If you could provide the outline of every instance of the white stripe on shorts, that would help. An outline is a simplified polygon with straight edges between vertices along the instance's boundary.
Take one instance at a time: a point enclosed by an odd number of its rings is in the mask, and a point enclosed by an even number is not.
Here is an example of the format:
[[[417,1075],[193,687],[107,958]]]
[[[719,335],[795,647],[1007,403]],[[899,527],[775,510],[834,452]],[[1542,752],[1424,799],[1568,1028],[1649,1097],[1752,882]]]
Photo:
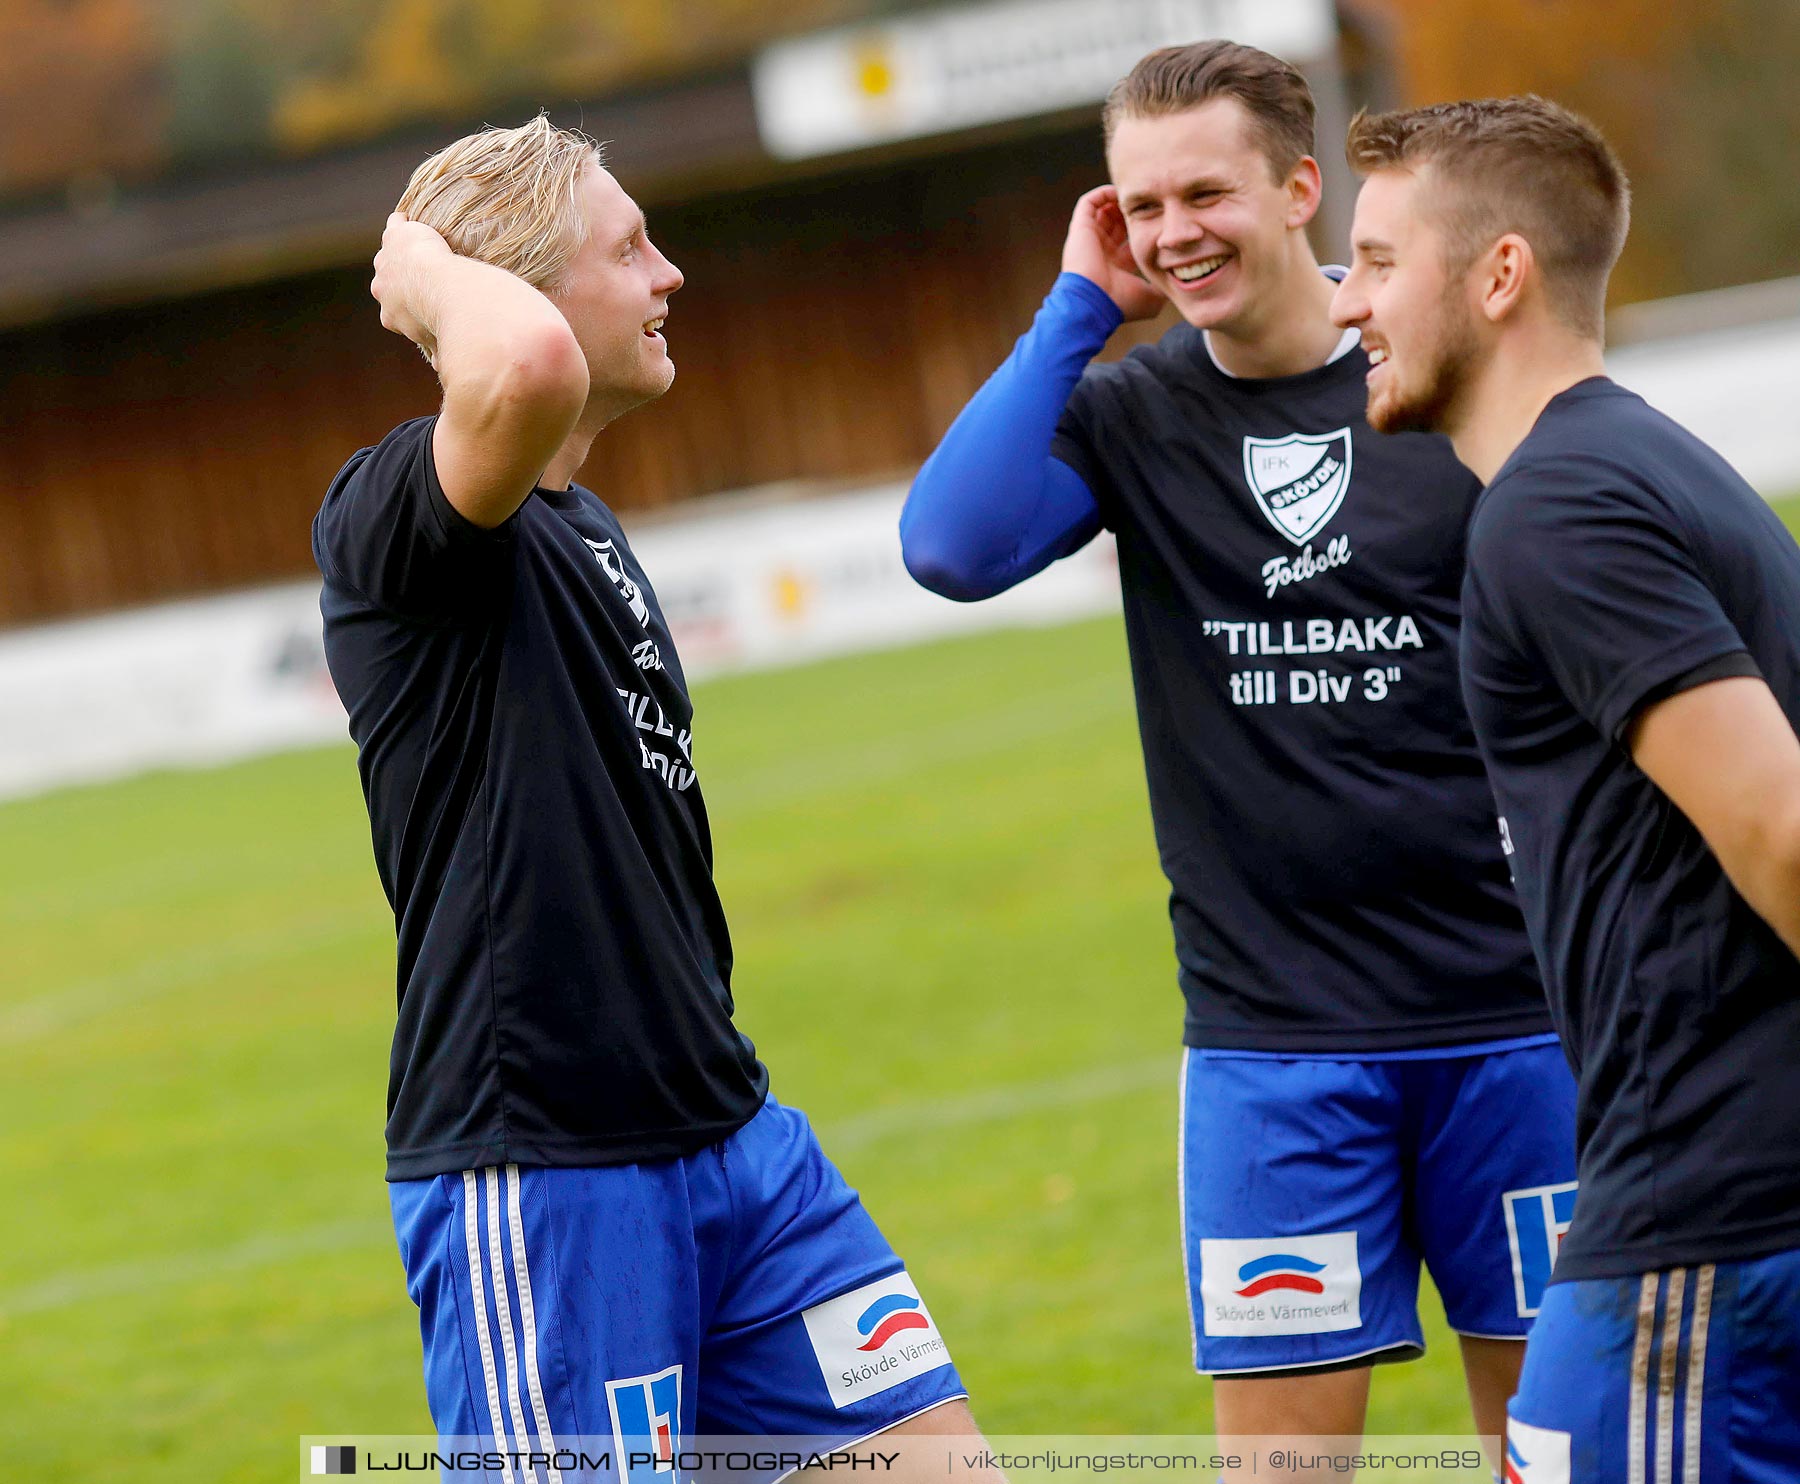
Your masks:
[[[503,1452],[510,1448],[500,1407],[494,1358],[488,1322],[477,1210],[477,1185],[474,1171],[463,1171],[462,1175],[465,1201],[464,1221],[466,1246],[478,1346],[482,1362],[487,1401],[496,1444]],[[507,1484],[512,1484],[513,1475],[509,1465],[503,1471]]]
[[[488,1203],[487,1220],[490,1270],[505,1370],[506,1398],[516,1438],[522,1450],[528,1451],[527,1432],[519,1399],[518,1357],[513,1334],[510,1298],[508,1294],[501,1248],[499,1170],[490,1166],[484,1172]],[[529,1477],[536,1483],[536,1469],[531,1467]]]
[[[557,1451],[547,1412],[538,1365],[535,1314],[526,1253],[521,1208],[521,1175],[516,1163],[505,1166],[509,1232],[512,1248],[514,1275],[519,1294],[525,1372],[533,1414],[538,1428],[538,1445],[540,1450],[553,1456]],[[548,1466],[550,1484],[564,1484],[559,1470],[553,1461]]]
[[[1675,1401],[1681,1325],[1685,1290],[1686,1269],[1676,1268],[1669,1273],[1663,1308],[1663,1320],[1659,1353],[1659,1369],[1656,1417],[1655,1484],[1674,1484],[1673,1471]]]
[[[1181,1054],[1178,1107],[1177,1192],[1181,1250],[1181,1271],[1190,1324],[1191,1355],[1195,1364],[1199,1361],[1199,1321],[1195,1307],[1194,1290],[1197,1277],[1190,1270],[1190,1250],[1188,1237],[1186,1159],[1186,1117],[1189,1075],[1193,1058],[1185,1047]]]
[[[1641,1278],[1635,1341],[1631,1368],[1627,1436],[1627,1484],[1646,1484],[1646,1464],[1648,1409],[1648,1383],[1659,1283],[1657,1273],[1646,1273]]]
[[[1700,1484],[1703,1434],[1703,1391],[1710,1312],[1716,1265],[1706,1264],[1697,1268],[1693,1319],[1690,1333],[1685,1402],[1683,1484]]]

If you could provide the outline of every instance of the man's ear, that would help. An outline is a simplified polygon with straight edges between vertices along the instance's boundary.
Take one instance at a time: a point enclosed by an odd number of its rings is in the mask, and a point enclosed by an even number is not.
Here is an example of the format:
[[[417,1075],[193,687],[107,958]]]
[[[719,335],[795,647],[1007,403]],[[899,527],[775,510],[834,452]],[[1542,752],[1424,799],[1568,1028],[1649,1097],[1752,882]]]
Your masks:
[[[1310,155],[1302,157],[1289,174],[1285,186],[1289,201],[1285,224],[1291,231],[1305,227],[1317,213],[1322,199],[1322,174],[1317,160]]]
[[[1476,275],[1477,302],[1480,311],[1490,323],[1499,323],[1517,314],[1528,284],[1537,272],[1534,252],[1528,240],[1518,233],[1507,233],[1497,239],[1470,270]]]

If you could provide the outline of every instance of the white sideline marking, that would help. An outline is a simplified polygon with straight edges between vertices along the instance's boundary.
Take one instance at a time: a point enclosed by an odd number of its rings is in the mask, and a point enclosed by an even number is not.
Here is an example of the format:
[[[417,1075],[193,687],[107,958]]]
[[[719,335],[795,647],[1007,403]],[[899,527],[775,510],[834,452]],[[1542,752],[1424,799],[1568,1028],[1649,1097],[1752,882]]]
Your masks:
[[[139,1261],[66,1271],[0,1294],[0,1321],[57,1310],[94,1299],[130,1295],[207,1279],[218,1274],[279,1265],[292,1259],[354,1248],[381,1246],[392,1250],[395,1238],[390,1223],[363,1219],[260,1235],[230,1247],[198,1250]],[[1000,1086],[983,1092],[877,1109],[826,1123],[819,1133],[828,1153],[863,1149],[888,1138],[993,1122],[1149,1090],[1167,1093],[1167,1053],[1152,1058],[1114,1063],[1062,1076]]]

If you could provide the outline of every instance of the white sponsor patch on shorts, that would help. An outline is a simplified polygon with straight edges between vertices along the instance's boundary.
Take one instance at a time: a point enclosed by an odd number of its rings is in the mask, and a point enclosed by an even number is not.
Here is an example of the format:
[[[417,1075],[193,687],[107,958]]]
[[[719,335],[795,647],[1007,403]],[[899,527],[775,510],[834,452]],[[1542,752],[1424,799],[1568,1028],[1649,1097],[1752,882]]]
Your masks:
[[[681,1403],[682,1365],[676,1364],[656,1373],[605,1382],[613,1439],[626,1484],[640,1484],[674,1474],[674,1458],[681,1450]]]
[[[1507,1421],[1503,1478],[1509,1484],[1570,1484],[1571,1462],[1571,1433],[1532,1426],[1509,1416]]]
[[[1204,1333],[1210,1336],[1296,1335],[1351,1330],[1361,1326],[1360,1303],[1361,1280],[1356,1231],[1290,1237],[1201,1240],[1201,1291]]]
[[[1571,1225],[1578,1192],[1578,1182],[1572,1182],[1507,1191],[1502,1194],[1502,1207],[1509,1242],[1518,1316],[1529,1319],[1537,1315],[1563,1240]]]
[[[910,1277],[903,1271],[804,1310],[802,1318],[833,1405],[839,1409],[888,1390],[912,1378],[950,1364],[950,1355]]]

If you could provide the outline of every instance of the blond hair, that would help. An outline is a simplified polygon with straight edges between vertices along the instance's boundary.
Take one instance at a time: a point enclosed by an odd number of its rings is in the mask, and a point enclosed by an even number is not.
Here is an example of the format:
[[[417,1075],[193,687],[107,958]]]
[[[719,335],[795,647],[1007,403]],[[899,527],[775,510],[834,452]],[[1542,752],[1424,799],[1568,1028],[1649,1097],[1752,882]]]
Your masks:
[[[453,142],[424,161],[414,172],[395,210],[436,230],[456,253],[502,268],[544,292],[558,288],[588,234],[575,191],[584,168],[602,165],[602,145],[578,131],[556,127],[542,113],[515,129],[489,127]]]
[[[1535,94],[1503,98],[1462,101],[1375,115],[1359,113],[1350,126],[1347,143],[1348,162],[1362,175],[1382,170],[1432,170],[1431,203],[1445,229],[1449,270],[1460,274],[1501,235],[1517,233],[1529,241],[1540,265],[1547,302],[1565,326],[1590,339],[1603,335],[1606,284],[1629,231],[1630,183],[1614,151],[1592,122]]]

